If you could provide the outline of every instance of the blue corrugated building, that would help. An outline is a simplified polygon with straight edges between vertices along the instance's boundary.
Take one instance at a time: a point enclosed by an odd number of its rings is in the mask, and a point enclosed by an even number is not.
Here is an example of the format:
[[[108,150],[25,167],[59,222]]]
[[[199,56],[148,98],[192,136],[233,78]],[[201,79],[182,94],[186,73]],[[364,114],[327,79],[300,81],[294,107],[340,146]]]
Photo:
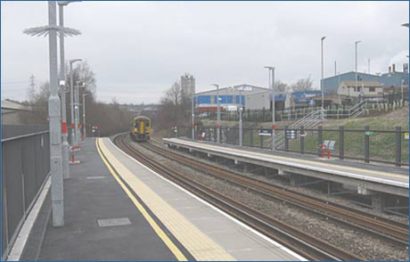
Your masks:
[[[337,94],[337,90],[341,82],[346,81],[355,81],[355,77],[357,73],[358,82],[359,81],[364,81],[379,82],[380,76],[369,74],[357,72],[358,73],[352,72],[349,72],[341,74],[332,77],[324,78],[322,84],[325,97],[326,96],[336,95]]]
[[[401,85],[406,86],[408,86],[409,80],[409,74],[405,72],[390,72],[392,73],[388,73],[382,74],[379,78],[379,82],[383,84],[385,88],[386,87],[392,87],[394,88],[401,87]]]
[[[351,83],[357,83],[357,84],[359,88],[361,86],[361,82],[372,82],[381,84],[385,89],[394,89],[403,87],[408,88],[409,82],[408,65],[404,63],[402,72],[398,72],[395,70],[395,66],[389,67],[389,72],[380,75],[376,75],[358,72],[349,72],[326,78],[322,80],[322,84],[325,96],[332,96],[337,94],[338,89],[342,82],[347,81]],[[355,78],[357,75],[357,82],[356,82]]]

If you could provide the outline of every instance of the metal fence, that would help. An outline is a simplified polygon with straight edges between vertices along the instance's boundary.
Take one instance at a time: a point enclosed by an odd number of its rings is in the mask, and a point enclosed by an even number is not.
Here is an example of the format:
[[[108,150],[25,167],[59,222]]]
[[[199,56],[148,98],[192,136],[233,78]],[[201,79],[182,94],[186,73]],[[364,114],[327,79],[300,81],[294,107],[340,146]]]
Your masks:
[[[321,127],[313,129],[304,129],[303,127],[296,129],[288,129],[287,127],[275,129],[275,135],[285,137],[281,143],[276,143],[276,150],[304,154],[318,155],[319,156],[323,153],[321,147],[325,141],[334,141],[334,148],[330,149],[331,157],[336,157],[340,159],[349,159],[363,161],[367,163],[372,162],[377,162],[391,164],[398,166],[409,166],[409,131],[396,126],[393,130],[374,130],[367,127],[360,129],[349,129],[342,127],[335,129],[325,129]],[[255,129],[243,128],[243,146],[271,149],[272,141],[271,134],[269,129]],[[239,145],[239,129],[236,127],[227,128],[223,126],[220,130],[221,143],[235,145]],[[196,131],[196,139],[206,141],[216,142],[217,133],[217,129],[207,127]],[[191,129],[188,127],[178,127],[178,133],[174,132],[173,137],[184,137],[191,138]]]
[[[11,245],[14,241],[19,230],[26,216],[30,210],[35,200],[49,173],[50,167],[50,156],[49,135],[49,131],[37,131],[45,127],[34,128],[26,127],[26,134],[17,130],[23,130],[24,127],[7,128],[3,127],[3,132],[11,134],[13,129],[19,135],[14,137],[4,136],[1,142],[2,146],[2,173],[3,177],[2,186],[3,202],[2,210],[3,214],[2,237],[2,259],[7,254]],[[27,130],[36,130],[36,132],[27,134]]]
[[[402,101],[400,97],[393,97],[395,99],[390,99],[392,96],[387,96],[390,98],[382,99],[378,101],[365,100],[353,105],[343,105],[333,104],[325,107],[325,114],[327,119],[341,119],[359,115],[376,114],[393,110],[404,106],[408,103]],[[275,113],[275,121],[290,121],[300,119],[312,112],[318,111],[322,107],[315,107],[303,106],[305,107],[289,108],[291,109],[276,108]],[[268,122],[272,121],[272,114],[270,109],[253,110],[245,109],[243,112],[243,121],[252,122]],[[231,111],[227,111],[221,110],[221,121],[239,121],[239,110]],[[196,112],[195,114],[198,119],[216,121],[217,117],[217,112],[201,112],[203,113]]]

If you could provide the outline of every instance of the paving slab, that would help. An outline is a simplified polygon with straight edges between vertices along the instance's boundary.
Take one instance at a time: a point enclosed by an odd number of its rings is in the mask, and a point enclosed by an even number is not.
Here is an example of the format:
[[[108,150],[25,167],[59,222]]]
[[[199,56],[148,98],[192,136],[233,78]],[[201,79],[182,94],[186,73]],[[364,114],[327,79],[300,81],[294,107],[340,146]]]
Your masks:
[[[50,219],[39,255],[39,260],[176,260],[175,256],[157,235],[143,216],[136,208],[120,186],[110,174],[97,152],[94,138],[88,138],[83,143],[77,155],[82,164],[70,166],[71,179],[64,180],[65,210],[65,227],[57,228],[52,227]]]

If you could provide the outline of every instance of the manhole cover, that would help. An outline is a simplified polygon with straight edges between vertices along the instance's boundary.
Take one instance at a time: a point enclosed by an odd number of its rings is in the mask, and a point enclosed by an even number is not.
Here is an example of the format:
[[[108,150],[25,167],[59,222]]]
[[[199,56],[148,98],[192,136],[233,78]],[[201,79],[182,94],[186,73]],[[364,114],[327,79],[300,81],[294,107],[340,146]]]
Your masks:
[[[130,218],[124,217],[126,218],[118,218],[102,219],[98,219],[97,222],[100,228],[101,227],[106,227],[119,226],[130,225],[131,223],[129,219]]]

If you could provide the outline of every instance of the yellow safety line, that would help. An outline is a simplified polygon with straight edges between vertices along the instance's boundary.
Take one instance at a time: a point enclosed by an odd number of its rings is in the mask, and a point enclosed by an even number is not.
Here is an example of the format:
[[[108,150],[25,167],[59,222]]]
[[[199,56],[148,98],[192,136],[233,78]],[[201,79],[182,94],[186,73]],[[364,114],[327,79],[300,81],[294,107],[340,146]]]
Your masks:
[[[131,200],[136,207],[144,217],[153,229],[158,236],[164,243],[174,255],[178,261],[187,261],[187,259],[177,246],[176,246],[166,234],[149,214],[145,208],[142,205],[135,197],[121,180],[105,158],[100,148],[99,143],[99,137],[96,141],[96,146],[101,158],[106,166],[109,170],[111,174],[121,186],[122,188]]]
[[[106,139],[100,139],[99,143],[101,151],[109,162],[116,173],[129,188],[130,191],[134,193],[138,192],[138,197],[142,198],[139,200],[147,205],[146,209],[151,211],[181,244],[196,260],[203,261],[208,261],[235,260],[235,258],[221,246],[195,225],[189,219],[179,212],[169,203],[160,196],[149,186],[139,179],[146,177],[146,172],[136,175],[126,167],[124,162],[118,158],[117,152],[125,153],[119,149],[107,147],[107,143]]]

